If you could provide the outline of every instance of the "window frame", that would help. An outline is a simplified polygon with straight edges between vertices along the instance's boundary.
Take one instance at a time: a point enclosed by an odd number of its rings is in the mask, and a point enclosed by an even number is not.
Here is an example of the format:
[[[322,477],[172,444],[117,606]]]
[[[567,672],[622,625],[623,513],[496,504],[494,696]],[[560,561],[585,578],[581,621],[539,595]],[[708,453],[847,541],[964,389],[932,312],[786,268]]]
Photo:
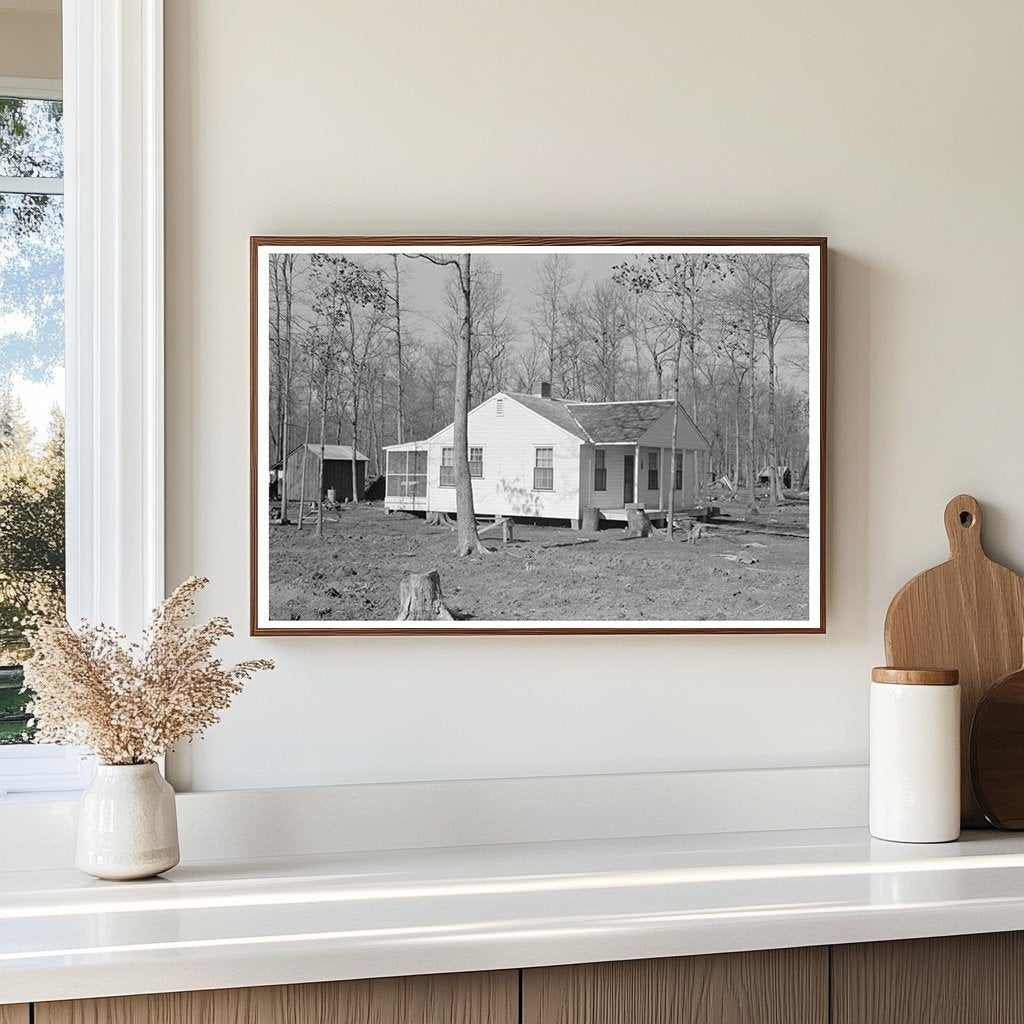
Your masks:
[[[63,80],[0,79],[0,91],[23,98],[62,99],[64,128],[66,461],[67,613],[70,621],[85,618],[115,625],[129,635],[139,635],[148,613],[165,595],[164,577],[163,100],[163,0],[63,0]],[[54,794],[83,789],[91,779],[93,763],[74,750],[35,744],[0,747],[0,793]]]
[[[660,491],[660,459],[654,455],[648,455],[647,478],[647,488],[648,492]]]
[[[92,776],[92,765],[89,759],[83,759],[75,750],[52,744],[0,744],[0,799],[11,793],[43,793],[80,791]],[[55,79],[39,79],[0,77],[0,97],[55,102],[63,102],[62,81]],[[0,192],[25,195],[65,195],[64,177],[0,176]],[[67,230],[65,209],[65,251],[67,246]]]
[[[676,451],[676,462],[673,473],[673,483],[675,491],[684,491],[684,458],[686,453],[682,451]]]
[[[471,479],[484,479],[484,463],[485,453],[484,446],[476,445],[468,445],[469,461],[469,471]],[[473,451],[480,451],[480,456],[479,460],[473,460]],[[480,468],[478,473],[474,473],[474,465],[478,464]]]
[[[456,484],[454,457],[454,446],[442,446],[441,451],[441,459],[439,467],[438,486],[445,488],[454,488]],[[445,469],[451,470],[450,480],[446,483],[445,479]],[[450,454],[451,462],[445,462],[446,454]]]
[[[534,459],[533,478],[533,490],[537,491],[552,492],[555,490],[554,483],[554,452],[555,450],[553,445],[535,445],[534,448],[535,455]],[[542,486],[538,484],[538,477],[537,475],[539,470],[545,470],[550,472],[551,476],[551,486]],[[551,462],[550,466],[541,466],[538,461],[540,451],[551,452]]]
[[[593,491],[607,492],[607,453],[605,449],[599,448],[595,448],[594,457],[594,468]],[[598,456],[602,458],[599,466],[598,462]]]

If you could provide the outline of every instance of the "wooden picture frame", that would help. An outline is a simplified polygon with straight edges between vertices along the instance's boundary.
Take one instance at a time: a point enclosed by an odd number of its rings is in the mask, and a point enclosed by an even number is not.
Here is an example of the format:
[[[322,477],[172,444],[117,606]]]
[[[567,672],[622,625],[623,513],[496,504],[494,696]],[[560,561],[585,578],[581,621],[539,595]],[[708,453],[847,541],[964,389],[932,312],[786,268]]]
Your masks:
[[[250,239],[250,484],[250,631],[253,636],[315,635],[644,634],[822,634],[826,628],[826,533],[825,522],[827,318],[827,239],[820,237],[699,237],[295,236],[255,236]],[[409,388],[407,356],[391,357],[396,372],[374,362],[374,385],[360,377],[359,336],[378,333],[373,352],[387,350],[380,340],[389,330],[395,338],[431,335],[430,345],[460,348],[465,309],[480,305],[486,282],[492,296],[488,316],[498,307],[494,292],[504,294],[515,323],[507,337],[522,345],[531,321],[526,312],[527,296],[538,295],[524,276],[531,257],[539,268],[546,257],[556,258],[543,266],[563,266],[585,302],[619,301],[611,332],[626,332],[628,304],[662,312],[632,313],[635,335],[642,329],[677,332],[677,340],[668,347],[668,370],[656,361],[659,342],[649,349],[653,367],[645,367],[645,351],[634,335],[635,376],[630,399],[615,398],[617,376],[605,376],[604,392],[596,382],[579,384],[576,394],[553,395],[547,382],[528,392],[504,385],[488,396],[477,383],[478,395],[470,395],[464,453],[467,467],[470,447],[474,449],[476,473],[458,467],[457,420],[431,432],[413,426],[394,440],[390,417],[396,417],[399,429],[409,406],[408,392],[394,394],[404,375]],[[609,619],[606,607],[599,618],[532,618],[516,589],[528,570],[512,567],[511,559],[525,552],[524,564],[542,565],[546,552],[556,552],[543,569],[551,582],[538,600],[543,606],[549,594],[597,607],[605,578],[627,590],[622,559],[626,550],[642,553],[637,563],[660,595],[647,603],[688,613],[693,601],[703,601],[699,617],[653,619],[639,597],[614,594],[608,601],[636,601],[637,617]],[[485,539],[502,563],[470,554],[462,561],[449,561],[440,540],[450,525],[451,555],[455,554],[458,487],[445,487],[450,494],[439,499],[441,481],[448,483],[462,472],[468,473],[468,492],[473,495],[475,516],[495,520]],[[400,605],[396,574],[426,574],[430,568],[441,568],[440,599],[453,618],[396,620]],[[702,414],[700,387],[707,387],[708,405],[725,385],[726,356],[733,361],[730,387],[734,389],[731,426],[718,422],[714,431],[697,423]],[[642,533],[651,522],[664,534],[613,548],[610,530],[572,536],[575,529],[613,524],[619,520]],[[342,392],[369,397],[379,421],[365,440]],[[756,498],[756,516],[722,518],[723,502],[735,502],[740,489]],[[595,560],[583,574],[602,582],[582,584],[561,565],[579,557],[585,541]],[[737,617],[706,617],[716,594],[734,593]],[[786,439],[794,465],[782,463],[778,403],[781,395],[787,402]],[[480,562],[481,587],[446,586],[448,574],[465,579],[466,567]],[[772,325],[782,315],[775,305],[784,293],[789,367],[782,367],[783,338]],[[694,383],[689,393],[671,386],[677,351],[682,375],[692,365]],[[695,543],[656,549],[672,523]],[[296,417],[296,394],[305,386],[304,427],[297,442],[290,421]],[[752,617],[761,609],[774,610],[776,598],[782,607],[806,612],[765,619]],[[409,282],[412,298],[395,298],[388,267],[394,265],[394,280]],[[525,617],[484,617],[492,602],[504,610],[525,608]],[[368,618],[333,610],[335,601],[349,610],[362,592]],[[296,268],[315,282],[299,303],[295,280]],[[346,322],[354,348],[346,355],[342,341],[332,350],[331,329],[338,339]],[[470,295],[461,300],[458,285],[473,256]],[[543,349],[553,369],[561,335],[552,328],[550,345]],[[761,438],[768,407],[775,407],[773,441]],[[299,384],[294,359],[304,360],[311,386]],[[739,333],[753,340],[753,359],[742,356]],[[385,496],[375,504],[360,500],[367,485]],[[416,382],[420,395],[438,395],[443,386]],[[441,521],[436,527],[416,529],[420,514]],[[303,356],[298,350],[299,320],[309,339]],[[695,525],[713,506],[720,514],[702,528]],[[710,362],[700,370],[710,383],[703,385],[697,375],[701,351]],[[679,559],[686,570],[673,577],[668,559]],[[438,425],[436,410],[431,421],[421,409],[416,415],[432,429]],[[615,499],[595,492],[594,486],[612,488],[614,474]],[[329,311],[330,302],[346,302],[348,314]],[[655,496],[655,503],[637,502],[645,486]],[[714,414],[719,418],[730,401],[718,396]],[[626,478],[629,457],[634,459],[632,489]],[[773,442],[776,457],[755,470],[770,449]],[[490,338],[478,324],[470,340]],[[522,451],[529,447],[535,466],[527,468]],[[508,411],[519,426],[497,422]],[[801,415],[805,416],[806,442],[801,450]],[[287,331],[280,326],[282,308],[288,308]],[[674,305],[678,299],[679,323],[671,328]],[[451,315],[442,323],[442,302],[449,303]],[[770,400],[758,389],[770,378]],[[451,382],[458,412],[457,371]],[[271,338],[279,367],[272,373]],[[478,433],[494,441],[492,455]],[[470,361],[467,373],[472,381],[478,365]],[[342,383],[344,366],[352,370],[347,385]],[[273,276],[275,324],[271,324]],[[770,356],[766,339],[775,330]],[[416,600],[431,602],[434,596],[420,594]],[[369,456],[362,452],[372,439],[374,445]],[[596,318],[595,337],[604,338]],[[382,473],[371,486],[374,467]],[[394,535],[381,525],[394,522]],[[618,299],[606,299],[613,285]],[[314,413],[314,401],[328,412]],[[789,491],[803,482],[807,491]],[[759,501],[767,485],[767,505]],[[686,338],[698,338],[691,351]],[[658,395],[649,394],[656,378]],[[405,439],[411,428],[417,439]],[[422,273],[429,268],[437,281]],[[580,484],[573,493],[574,473]],[[553,431],[560,443],[548,440]],[[517,380],[528,379],[524,369]],[[382,596],[383,580],[390,582]],[[415,275],[406,271],[416,263]],[[521,422],[532,417],[525,430]],[[424,581],[417,576],[414,589]]]

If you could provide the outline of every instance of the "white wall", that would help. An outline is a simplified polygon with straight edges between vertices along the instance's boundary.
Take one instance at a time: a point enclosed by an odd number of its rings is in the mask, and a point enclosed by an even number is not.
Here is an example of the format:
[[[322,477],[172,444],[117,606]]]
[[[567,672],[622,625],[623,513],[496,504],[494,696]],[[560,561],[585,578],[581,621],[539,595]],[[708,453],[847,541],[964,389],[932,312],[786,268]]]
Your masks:
[[[881,657],[881,625],[888,598],[909,574],[945,557],[942,505],[962,489],[984,501],[990,552],[1024,569],[1024,429],[1020,393],[1024,372],[1024,64],[1024,6],[1016,2],[646,2],[480,4],[478,0],[349,0],[168,0],[168,581],[199,570],[214,579],[204,610],[226,612],[242,629],[247,617],[247,237],[255,233],[415,233],[826,234],[830,237],[829,630],[825,637],[241,639],[230,653],[276,657],[278,672],[253,684],[191,757],[196,789],[550,773],[855,763],[865,760],[867,672]]]

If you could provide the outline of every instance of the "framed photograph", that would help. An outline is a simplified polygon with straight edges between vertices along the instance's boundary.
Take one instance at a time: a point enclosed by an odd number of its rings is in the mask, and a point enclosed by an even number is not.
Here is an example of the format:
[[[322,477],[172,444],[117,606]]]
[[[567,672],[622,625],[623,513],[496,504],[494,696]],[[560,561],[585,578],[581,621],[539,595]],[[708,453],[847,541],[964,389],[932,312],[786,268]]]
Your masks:
[[[255,237],[251,239],[251,623],[252,634],[593,633],[820,633],[825,631],[825,547],[826,240],[822,238],[416,237]]]

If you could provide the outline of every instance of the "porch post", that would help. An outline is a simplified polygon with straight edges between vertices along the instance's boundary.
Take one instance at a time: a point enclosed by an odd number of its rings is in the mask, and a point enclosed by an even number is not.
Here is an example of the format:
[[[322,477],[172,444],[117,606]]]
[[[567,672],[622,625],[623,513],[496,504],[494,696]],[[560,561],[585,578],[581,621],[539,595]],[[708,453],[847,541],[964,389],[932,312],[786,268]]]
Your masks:
[[[638,442],[635,447],[634,472],[634,503],[639,503],[640,462],[641,454],[641,448]]]

